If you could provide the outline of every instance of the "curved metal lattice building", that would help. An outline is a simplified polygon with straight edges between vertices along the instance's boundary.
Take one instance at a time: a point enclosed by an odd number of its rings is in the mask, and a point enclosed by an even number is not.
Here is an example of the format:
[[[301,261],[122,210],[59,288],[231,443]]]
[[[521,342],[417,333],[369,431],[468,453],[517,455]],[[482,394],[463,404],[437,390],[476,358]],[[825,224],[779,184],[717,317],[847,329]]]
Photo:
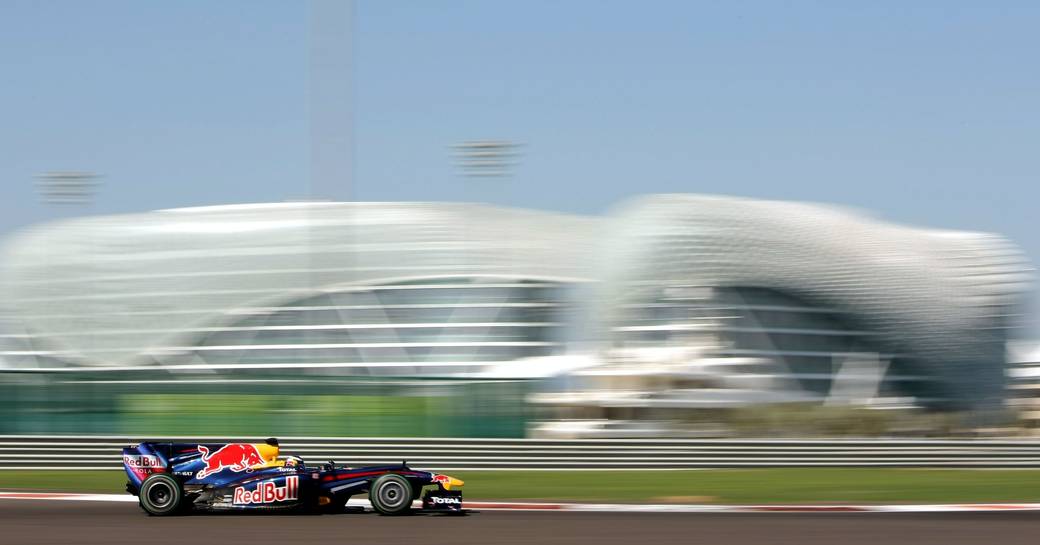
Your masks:
[[[170,366],[187,369],[280,368],[334,369],[346,374],[451,374],[490,363],[553,354],[561,349],[569,309],[568,286],[590,276],[587,243],[597,225],[596,219],[478,205],[406,203],[284,203],[176,209],[140,214],[67,220],[35,227],[13,238],[5,247],[2,260],[3,304],[6,316],[3,352],[7,365],[20,368]]]
[[[893,394],[913,395],[926,405],[995,407],[1003,397],[1006,342],[1030,279],[1030,269],[1021,254],[1004,239],[986,234],[918,229],[892,224],[847,209],[811,204],[689,195],[658,195],[635,200],[617,211],[607,230],[601,303],[614,347],[704,343],[704,332],[712,333],[713,355],[766,358],[781,365],[804,390],[825,396],[833,386],[836,355],[870,353],[885,360],[891,379],[902,384],[886,384]]]
[[[916,405],[995,407],[1003,397],[1006,340],[1031,275],[1017,249],[994,235],[908,228],[839,207],[694,195],[657,195],[634,200],[605,218],[593,218],[478,205],[441,203],[293,203],[205,207],[69,220],[34,227],[11,238],[0,253],[0,359],[12,368],[227,370],[304,369],[307,374],[473,376],[507,362],[563,354],[574,340],[595,348],[601,362],[590,374],[610,375],[609,365],[636,362],[638,369],[622,371],[626,405],[681,407],[722,406],[754,402],[911,397]],[[637,378],[662,361],[680,364],[666,369],[671,385],[657,391],[636,391]],[[589,338],[582,321],[593,316],[601,335]],[[874,390],[859,377],[873,373],[879,378]],[[553,374],[542,368],[531,377]]]

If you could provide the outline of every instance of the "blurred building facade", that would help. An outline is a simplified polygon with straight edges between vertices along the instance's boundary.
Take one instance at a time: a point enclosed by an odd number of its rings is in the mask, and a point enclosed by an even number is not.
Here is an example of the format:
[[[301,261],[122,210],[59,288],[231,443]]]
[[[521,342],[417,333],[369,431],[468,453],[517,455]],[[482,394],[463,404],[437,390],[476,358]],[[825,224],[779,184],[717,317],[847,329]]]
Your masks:
[[[14,367],[196,367],[212,369],[339,369],[338,374],[387,375],[453,375],[483,364],[552,354],[563,345],[568,284],[590,277],[587,243],[596,222],[585,218],[470,205],[289,203],[168,210],[140,215],[86,218],[42,226],[15,238],[5,249],[3,279],[7,316],[15,318],[3,354]]]
[[[1034,343],[1016,342],[1009,346],[1011,392],[1010,401],[1017,413],[1024,431],[1029,435],[1040,436],[1040,347]]]
[[[573,422],[672,420],[677,412],[783,402],[876,404],[968,409],[999,407],[1006,397],[1006,341],[1014,328],[1031,273],[1019,251],[998,236],[908,228],[839,207],[693,195],[662,195],[637,199],[600,218],[465,204],[435,203],[291,203],[208,207],[70,220],[33,227],[7,240],[0,255],[0,356],[8,382],[25,395],[29,384],[54,386],[57,375],[130,401],[128,405],[107,405],[99,412],[117,414],[142,406],[141,393],[182,397],[205,386],[214,395],[274,395],[292,381],[322,387],[323,395],[358,394],[360,383],[378,399],[453,397],[461,387],[480,404],[445,411],[458,420],[485,414],[491,423],[529,419],[528,400],[557,427]],[[8,407],[46,406],[63,396],[39,389],[39,394]],[[425,400],[417,413],[435,412]]]
[[[572,286],[591,275],[588,243],[599,223],[590,218],[463,204],[353,203],[310,202],[206,207],[76,219],[33,227],[9,240],[2,252],[3,332],[0,340],[7,390],[1,397],[11,431],[124,431],[130,433],[226,433],[226,425],[253,423],[255,433],[369,435],[516,435],[523,432],[523,384],[513,380],[462,382],[487,367],[519,360],[537,363],[565,350],[575,305]]]
[[[884,408],[925,407],[952,410],[1001,410],[1007,397],[1006,344],[1021,318],[1023,297],[1030,283],[1031,269],[1019,251],[1002,238],[988,234],[919,229],[888,223],[853,210],[812,204],[691,195],[658,195],[635,200],[615,211],[607,227],[597,303],[604,333],[602,365],[578,371],[561,388],[535,396],[542,403],[566,407],[574,419],[588,418],[590,430],[622,420],[632,423],[671,419],[684,410],[725,409],[759,403],[793,402],[866,405]],[[562,424],[549,421],[548,433]]]

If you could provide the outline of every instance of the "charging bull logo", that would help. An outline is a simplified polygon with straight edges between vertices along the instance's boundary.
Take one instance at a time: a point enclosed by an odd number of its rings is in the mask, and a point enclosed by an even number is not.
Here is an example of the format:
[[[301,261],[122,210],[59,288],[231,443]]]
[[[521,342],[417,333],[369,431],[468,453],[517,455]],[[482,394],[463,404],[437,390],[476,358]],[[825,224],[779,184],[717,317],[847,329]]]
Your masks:
[[[199,445],[197,449],[202,455],[202,459],[206,466],[196,474],[196,478],[201,479],[226,468],[236,472],[248,471],[251,467],[265,463],[265,461],[256,447],[250,444],[235,443],[226,445],[211,453],[207,447]]]
[[[265,481],[258,483],[252,491],[240,486],[235,488],[233,495],[233,504],[238,505],[261,504],[280,502],[298,499],[298,477],[292,476],[286,478],[284,486],[277,486],[275,481]]]
[[[434,483],[449,484],[451,479],[449,476],[441,474],[436,474],[431,478],[431,482]]]

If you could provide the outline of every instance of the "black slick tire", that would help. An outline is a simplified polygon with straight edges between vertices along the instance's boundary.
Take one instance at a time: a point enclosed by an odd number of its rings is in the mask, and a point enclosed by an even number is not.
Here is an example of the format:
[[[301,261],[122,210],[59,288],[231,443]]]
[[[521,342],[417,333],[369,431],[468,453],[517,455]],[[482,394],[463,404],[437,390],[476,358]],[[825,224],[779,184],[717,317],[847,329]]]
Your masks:
[[[414,496],[413,488],[406,478],[396,474],[387,474],[377,478],[370,488],[370,501],[375,511],[383,515],[400,515],[409,513]]]
[[[153,474],[144,480],[140,488],[139,499],[141,507],[149,514],[155,516],[165,516],[177,513],[183,498],[183,492],[179,483],[171,476],[167,474]]]

